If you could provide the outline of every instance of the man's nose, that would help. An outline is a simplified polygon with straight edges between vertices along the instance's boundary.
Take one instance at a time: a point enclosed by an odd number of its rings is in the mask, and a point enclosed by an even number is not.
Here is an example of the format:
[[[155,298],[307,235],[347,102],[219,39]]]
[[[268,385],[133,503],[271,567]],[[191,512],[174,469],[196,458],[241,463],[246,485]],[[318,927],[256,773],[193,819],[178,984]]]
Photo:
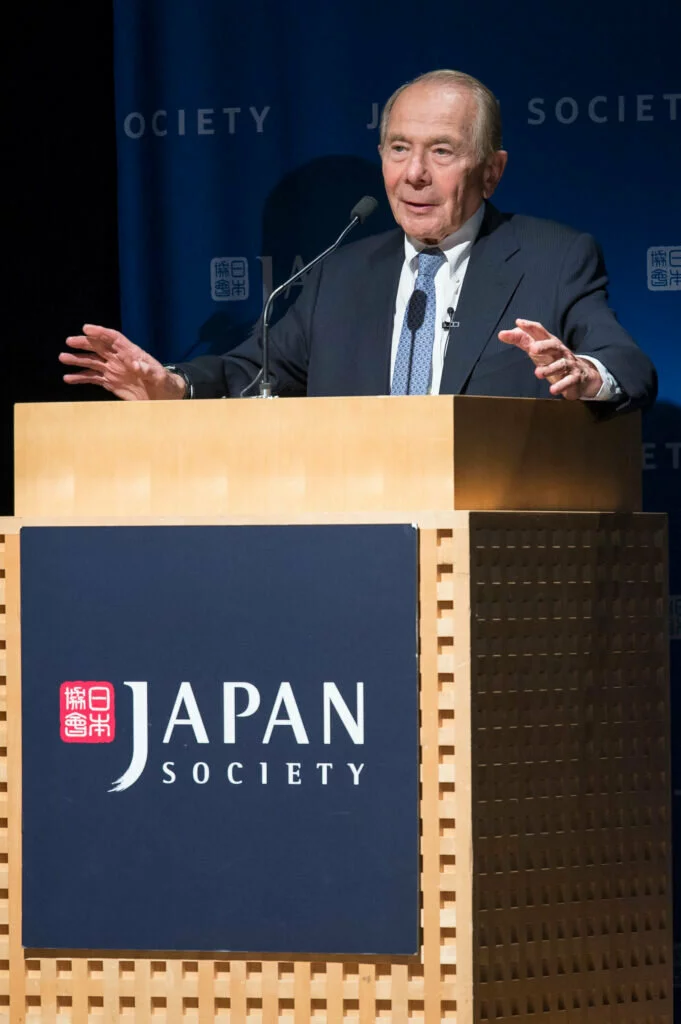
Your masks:
[[[423,153],[413,150],[410,156],[406,171],[406,177],[409,182],[413,184],[427,184],[429,179],[429,174],[426,162]]]

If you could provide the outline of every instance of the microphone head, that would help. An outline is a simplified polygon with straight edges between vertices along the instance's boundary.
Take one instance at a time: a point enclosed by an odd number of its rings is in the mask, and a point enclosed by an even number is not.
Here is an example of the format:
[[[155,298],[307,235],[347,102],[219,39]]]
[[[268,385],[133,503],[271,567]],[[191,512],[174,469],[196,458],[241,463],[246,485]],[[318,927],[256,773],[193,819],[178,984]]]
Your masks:
[[[352,210],[350,215],[351,219],[357,218],[361,224],[374,212],[378,204],[377,200],[373,197],[369,196],[364,196],[356,203]]]
[[[427,297],[425,291],[416,288],[413,292],[407,308],[407,321],[408,329],[413,333],[419,330],[424,321],[427,302]]]

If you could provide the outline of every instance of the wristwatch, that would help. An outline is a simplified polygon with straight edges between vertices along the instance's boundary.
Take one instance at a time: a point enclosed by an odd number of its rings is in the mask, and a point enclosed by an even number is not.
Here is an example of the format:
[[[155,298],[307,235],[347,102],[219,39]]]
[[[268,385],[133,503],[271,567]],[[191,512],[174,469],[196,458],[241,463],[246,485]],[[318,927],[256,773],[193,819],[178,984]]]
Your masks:
[[[194,398],[194,389],[193,384],[187,373],[182,368],[172,364],[164,364],[164,368],[170,372],[179,376],[185,382],[185,394],[183,395],[183,399],[190,399]]]

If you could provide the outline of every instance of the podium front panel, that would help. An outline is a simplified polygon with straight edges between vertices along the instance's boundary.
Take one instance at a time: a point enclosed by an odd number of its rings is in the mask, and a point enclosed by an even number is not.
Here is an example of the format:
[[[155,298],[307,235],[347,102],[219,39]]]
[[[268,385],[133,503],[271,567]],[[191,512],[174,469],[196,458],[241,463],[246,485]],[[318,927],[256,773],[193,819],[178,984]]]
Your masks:
[[[396,525],[25,528],[21,531],[23,784],[23,943],[32,948],[162,949],[303,954],[416,954],[418,947],[417,533],[413,527]]]
[[[0,1000],[15,1020],[98,1024],[110,1019],[147,1024],[216,1021],[226,1024],[340,1024],[377,1021],[476,1024],[513,1019],[517,1024],[577,1020],[584,1024],[672,1024],[672,972],[668,683],[664,517],[649,515],[454,513],[422,521],[420,535],[421,951],[414,957],[325,958],[117,951],[21,949],[20,717],[18,637],[18,522],[5,523],[7,686],[7,829],[0,833],[0,855],[8,871],[7,893],[0,901],[7,923],[0,945],[6,966],[0,976]]]

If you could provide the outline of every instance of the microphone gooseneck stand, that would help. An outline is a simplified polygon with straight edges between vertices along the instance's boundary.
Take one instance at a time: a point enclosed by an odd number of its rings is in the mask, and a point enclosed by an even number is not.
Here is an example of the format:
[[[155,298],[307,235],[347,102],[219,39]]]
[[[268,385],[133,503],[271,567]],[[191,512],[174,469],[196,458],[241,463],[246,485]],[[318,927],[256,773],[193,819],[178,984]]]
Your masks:
[[[272,382],[270,378],[269,361],[269,329],[271,312],[275,299],[292,284],[320,262],[336,250],[349,233],[358,223],[362,223],[373,213],[377,206],[377,200],[370,196],[364,196],[352,209],[350,222],[344,229],[334,243],[279,286],[273,290],[268,298],[263,311],[262,344],[262,368],[259,374],[259,398],[272,398]],[[257,377],[245,391],[250,389],[256,382]]]

